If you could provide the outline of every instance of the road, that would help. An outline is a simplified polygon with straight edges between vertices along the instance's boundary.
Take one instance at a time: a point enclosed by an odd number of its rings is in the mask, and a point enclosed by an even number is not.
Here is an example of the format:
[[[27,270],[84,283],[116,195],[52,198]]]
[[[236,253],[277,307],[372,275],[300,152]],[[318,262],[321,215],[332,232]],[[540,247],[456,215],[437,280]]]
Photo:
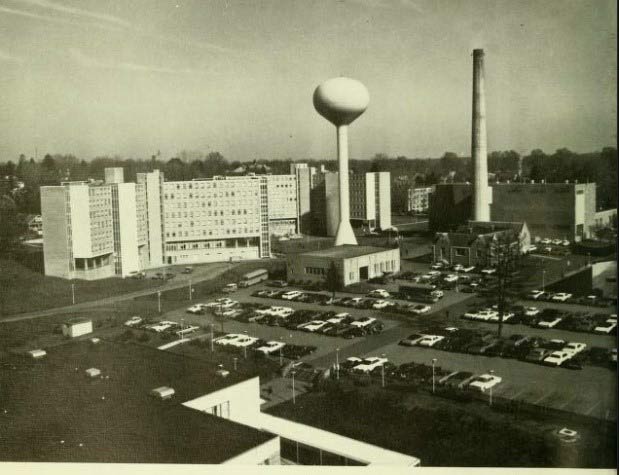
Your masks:
[[[173,290],[187,286],[190,278],[193,284],[212,279],[223,273],[234,266],[234,264],[226,263],[216,263],[205,266],[195,267],[194,273],[190,275],[177,275],[173,281],[169,281],[156,288],[151,288],[138,291],[121,294],[106,298],[77,303],[74,305],[53,308],[10,316],[1,319],[0,323],[20,321],[49,316],[64,313],[73,313],[94,307],[104,306],[153,294],[155,294],[159,291]]]

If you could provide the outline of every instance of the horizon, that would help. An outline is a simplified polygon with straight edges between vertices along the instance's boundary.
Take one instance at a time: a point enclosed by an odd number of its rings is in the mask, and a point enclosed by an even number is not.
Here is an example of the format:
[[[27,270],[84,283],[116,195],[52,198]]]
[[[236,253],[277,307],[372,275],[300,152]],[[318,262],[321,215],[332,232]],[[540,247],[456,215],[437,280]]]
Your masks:
[[[477,0],[469,2],[411,0],[274,1],[228,3],[216,0],[207,5],[197,0],[110,2],[104,5],[92,0],[8,0],[0,2],[0,84],[8,97],[0,111],[0,126],[7,137],[0,144],[1,161],[16,161],[22,152],[25,156],[72,155],[87,161],[100,157],[147,160],[159,150],[166,161],[183,151],[220,152],[228,161],[277,160],[334,160],[336,152],[334,127],[315,113],[311,98],[316,86],[331,77],[344,75],[361,80],[370,91],[370,107],[350,128],[350,151],[355,160],[369,160],[379,153],[416,159],[440,158],[448,150],[463,158],[470,157],[472,49],[485,49],[488,145],[494,151],[514,150],[523,156],[538,148],[549,154],[564,147],[576,153],[593,153],[606,147],[616,147],[616,3],[611,1],[566,2],[562,0],[517,2]]]

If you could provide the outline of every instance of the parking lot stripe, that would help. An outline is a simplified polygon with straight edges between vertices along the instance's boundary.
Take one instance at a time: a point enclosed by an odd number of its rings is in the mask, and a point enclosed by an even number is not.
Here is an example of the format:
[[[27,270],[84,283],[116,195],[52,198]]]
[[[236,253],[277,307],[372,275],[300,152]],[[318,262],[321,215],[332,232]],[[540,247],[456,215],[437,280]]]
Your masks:
[[[567,406],[575,400],[579,398],[580,394],[576,394],[562,403],[557,405],[556,408],[561,409],[562,409]],[[580,403],[584,402],[582,399],[578,402]]]
[[[524,388],[517,392],[516,394],[512,395],[510,399],[515,400],[517,400],[519,396],[526,392],[527,390],[527,388]]]
[[[554,392],[555,391],[551,391],[545,393],[539,398],[532,403],[532,404],[536,405],[538,404],[543,400],[547,398],[553,394]]]
[[[601,401],[597,401],[594,405],[591,406],[588,410],[583,413],[586,415],[587,415],[591,414],[596,407],[600,405]]]

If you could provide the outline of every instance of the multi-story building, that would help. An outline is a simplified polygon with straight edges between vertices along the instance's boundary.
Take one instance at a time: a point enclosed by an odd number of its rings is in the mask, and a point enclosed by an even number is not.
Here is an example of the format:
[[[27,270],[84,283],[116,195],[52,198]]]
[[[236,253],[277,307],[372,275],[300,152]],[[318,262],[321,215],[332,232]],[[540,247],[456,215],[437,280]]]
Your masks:
[[[427,213],[429,209],[430,200],[430,196],[434,189],[433,187],[412,187],[407,189],[407,212],[422,213]]]
[[[122,183],[122,168],[119,175],[106,174],[107,182],[65,182],[58,186],[49,186],[41,187],[42,220],[44,229],[43,238],[45,273],[53,276],[91,280],[119,275],[126,276],[143,268],[146,260],[147,246],[146,236],[138,231],[145,226],[146,217],[138,204],[140,193],[135,190],[141,186],[131,183]]]
[[[350,210],[350,217],[353,227],[363,227],[369,230],[380,229],[384,230],[391,228],[391,203],[390,176],[389,172],[371,172],[360,174],[351,173],[349,182]],[[338,172],[326,172],[322,175],[325,181],[316,187],[316,196],[312,203],[312,212],[316,224],[315,233],[324,234],[335,237],[339,220],[339,189]]]
[[[218,177],[188,181],[163,182],[164,229],[165,253],[168,264],[179,264],[250,259],[256,259],[270,256],[269,223],[267,181],[266,176],[241,176],[237,177]]]
[[[311,204],[312,196],[312,192],[321,180],[317,179],[322,174],[317,174],[316,167],[309,167],[307,163],[290,163],[290,174],[296,176],[297,192],[297,211],[299,223],[298,227],[300,233],[309,233],[312,229]]]
[[[296,175],[227,176],[189,181],[165,182],[161,171],[137,174],[138,183],[124,183],[122,169],[105,169],[106,182],[66,182],[59,186],[41,187],[44,234],[45,274],[64,278],[97,279],[116,275],[124,277],[145,269],[169,265],[265,258],[270,256],[270,236],[277,233],[294,234],[298,228]]]

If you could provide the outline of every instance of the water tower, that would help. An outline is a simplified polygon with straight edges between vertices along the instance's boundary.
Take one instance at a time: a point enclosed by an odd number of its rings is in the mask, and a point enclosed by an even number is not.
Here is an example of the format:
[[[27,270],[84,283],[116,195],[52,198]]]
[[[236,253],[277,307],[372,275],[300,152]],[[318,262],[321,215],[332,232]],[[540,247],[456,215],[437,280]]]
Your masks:
[[[369,94],[367,88],[358,80],[342,77],[327,80],[316,88],[313,97],[314,106],[318,113],[337,127],[337,138],[339,181],[339,223],[336,235],[335,246],[347,245],[356,245],[357,243],[354,233],[350,224],[349,201],[348,139],[348,126],[365,111],[369,103]]]

